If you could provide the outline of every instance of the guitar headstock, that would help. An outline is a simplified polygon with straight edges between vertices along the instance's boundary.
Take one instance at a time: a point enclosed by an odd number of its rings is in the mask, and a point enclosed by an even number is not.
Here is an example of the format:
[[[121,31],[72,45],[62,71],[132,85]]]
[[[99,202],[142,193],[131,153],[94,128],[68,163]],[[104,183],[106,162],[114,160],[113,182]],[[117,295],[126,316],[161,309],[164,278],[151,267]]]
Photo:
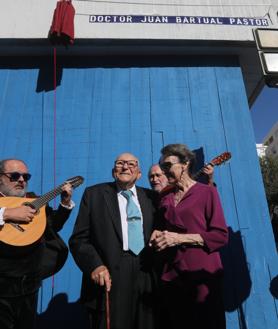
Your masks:
[[[210,162],[212,165],[217,166],[222,164],[229,160],[231,157],[231,153],[229,152],[225,152],[216,157],[212,160]]]
[[[81,176],[76,176],[71,178],[70,178],[66,180],[64,184],[68,183],[72,185],[71,186],[74,188],[77,187],[83,183],[84,182],[84,178]]]

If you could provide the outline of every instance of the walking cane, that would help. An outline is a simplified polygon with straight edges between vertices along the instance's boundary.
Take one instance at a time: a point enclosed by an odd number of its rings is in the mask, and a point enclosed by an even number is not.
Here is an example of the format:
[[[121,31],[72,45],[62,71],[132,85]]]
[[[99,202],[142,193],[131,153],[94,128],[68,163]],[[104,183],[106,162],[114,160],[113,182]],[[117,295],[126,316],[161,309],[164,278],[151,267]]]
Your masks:
[[[109,290],[108,292],[105,288],[106,294],[105,292],[106,296],[106,329],[110,329],[110,310],[109,295]]]

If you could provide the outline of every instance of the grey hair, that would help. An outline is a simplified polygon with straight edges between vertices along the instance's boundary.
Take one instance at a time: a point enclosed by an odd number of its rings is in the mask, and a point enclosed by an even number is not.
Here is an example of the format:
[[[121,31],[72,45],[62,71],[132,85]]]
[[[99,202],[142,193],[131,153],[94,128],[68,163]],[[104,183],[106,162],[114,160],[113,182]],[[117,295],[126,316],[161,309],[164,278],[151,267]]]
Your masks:
[[[6,163],[9,161],[19,161],[21,162],[27,167],[26,163],[22,160],[14,158],[10,158],[6,159],[0,160],[0,173],[4,172]]]
[[[195,154],[184,144],[169,144],[167,145],[161,149],[161,157],[158,163],[162,163],[166,157],[170,156],[174,156],[178,157],[179,161],[182,163],[190,162],[189,163],[188,171],[190,176],[192,175],[194,164],[195,166]]]
[[[150,176],[151,171],[153,167],[158,166],[159,166],[159,163],[156,163],[152,164],[148,171],[148,176]]]

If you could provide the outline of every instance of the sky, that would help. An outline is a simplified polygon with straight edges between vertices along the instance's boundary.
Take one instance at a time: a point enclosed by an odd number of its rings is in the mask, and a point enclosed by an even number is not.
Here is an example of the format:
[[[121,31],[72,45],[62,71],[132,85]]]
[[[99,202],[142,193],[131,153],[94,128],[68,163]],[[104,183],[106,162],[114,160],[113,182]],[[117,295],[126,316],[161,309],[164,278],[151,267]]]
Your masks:
[[[261,143],[266,135],[278,120],[278,88],[270,88],[265,86],[253,105],[250,111],[254,129],[256,143]]]

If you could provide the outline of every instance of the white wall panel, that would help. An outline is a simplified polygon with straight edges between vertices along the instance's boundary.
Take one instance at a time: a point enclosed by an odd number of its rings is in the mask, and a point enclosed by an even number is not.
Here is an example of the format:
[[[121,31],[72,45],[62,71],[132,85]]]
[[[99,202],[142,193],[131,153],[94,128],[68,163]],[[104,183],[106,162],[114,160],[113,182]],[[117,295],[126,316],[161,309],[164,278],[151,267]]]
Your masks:
[[[239,17],[262,18],[268,19],[270,27],[278,28],[278,20],[277,16],[278,6],[278,0],[270,0],[218,1],[207,1],[203,0],[193,1],[181,1],[176,0],[170,1],[163,0],[153,1],[126,0],[118,1],[112,1],[74,0],[73,4],[76,10],[75,22],[76,38],[87,39],[171,39],[194,40],[231,40],[240,41],[253,40],[252,26],[234,26],[195,24],[130,24],[112,23],[106,24],[102,23],[96,24],[89,23],[89,15],[157,15],[221,17]],[[56,5],[56,0],[14,0],[5,2],[1,9],[0,16],[0,38],[46,38],[51,24],[53,11]]]

